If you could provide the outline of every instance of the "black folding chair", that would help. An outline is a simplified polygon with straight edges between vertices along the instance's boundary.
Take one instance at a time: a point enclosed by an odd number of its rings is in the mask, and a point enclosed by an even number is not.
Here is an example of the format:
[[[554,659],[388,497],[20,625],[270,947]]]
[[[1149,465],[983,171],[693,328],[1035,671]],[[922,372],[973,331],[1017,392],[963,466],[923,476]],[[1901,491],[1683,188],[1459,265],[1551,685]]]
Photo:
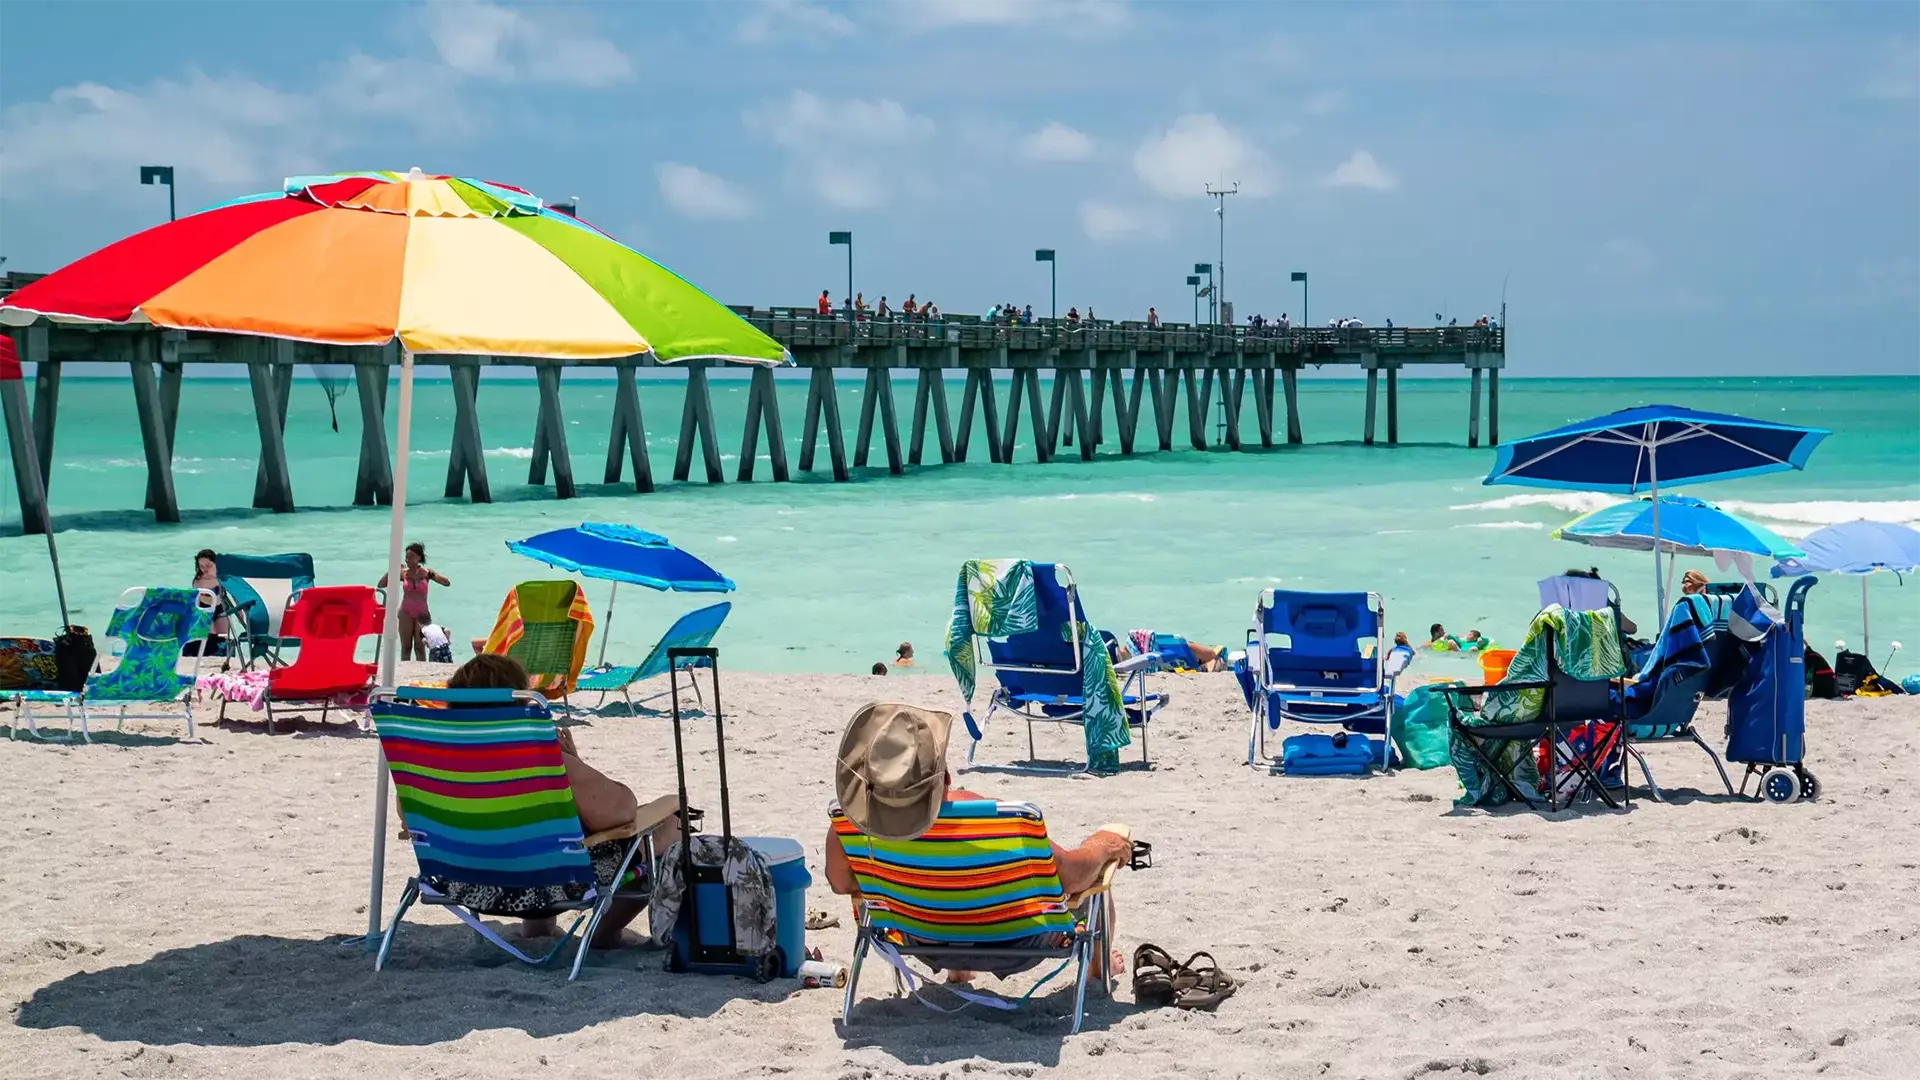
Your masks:
[[[1483,744],[1495,741],[1518,741],[1531,745],[1546,737],[1549,749],[1548,806],[1555,811],[1561,808],[1558,779],[1562,733],[1592,721],[1613,722],[1617,740],[1604,754],[1572,752],[1568,763],[1582,782],[1569,796],[1568,804],[1589,792],[1614,810],[1630,806],[1630,786],[1626,783],[1625,726],[1609,679],[1581,679],[1559,668],[1552,638],[1546,640],[1548,677],[1545,681],[1511,681],[1493,685],[1436,688],[1448,698],[1450,726],[1454,734],[1487,772],[1496,777],[1512,796],[1536,811],[1539,805],[1512,778],[1513,767],[1502,768]],[[1537,689],[1546,692],[1541,713],[1536,720],[1503,724],[1468,725],[1461,719],[1465,700],[1490,692],[1505,692]],[[1608,791],[1595,765],[1617,756],[1622,770],[1622,801],[1616,801]]]

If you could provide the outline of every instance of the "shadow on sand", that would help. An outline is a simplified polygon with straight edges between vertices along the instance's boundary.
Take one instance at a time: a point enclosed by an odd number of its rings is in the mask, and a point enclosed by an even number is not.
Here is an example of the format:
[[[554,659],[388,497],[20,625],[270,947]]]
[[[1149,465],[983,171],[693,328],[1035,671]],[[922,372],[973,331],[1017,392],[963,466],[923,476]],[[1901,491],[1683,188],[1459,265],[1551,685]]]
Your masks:
[[[515,1029],[538,1038],[573,1032],[613,1019],[640,1014],[709,1017],[737,999],[776,1002],[800,991],[791,979],[762,984],[739,978],[676,976],[662,971],[662,953],[645,949],[591,954],[578,982],[565,981],[570,951],[547,968],[529,969],[483,943],[463,926],[404,924],[383,972],[376,973],[360,938],[305,939],[252,935],[162,952],[143,962],[73,974],[44,985],[18,1006],[12,1023],[27,1030],[72,1027],[110,1041],[211,1046],[336,1045],[353,1039],[398,1047],[455,1041],[476,1030]]]

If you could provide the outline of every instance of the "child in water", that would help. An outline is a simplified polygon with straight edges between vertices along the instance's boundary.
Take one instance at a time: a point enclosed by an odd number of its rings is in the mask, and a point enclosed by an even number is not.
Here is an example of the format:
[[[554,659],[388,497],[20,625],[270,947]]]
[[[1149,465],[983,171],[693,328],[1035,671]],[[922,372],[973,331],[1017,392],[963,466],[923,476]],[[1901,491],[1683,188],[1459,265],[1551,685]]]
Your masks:
[[[1449,651],[1476,652],[1490,647],[1492,642],[1477,630],[1469,630],[1463,638],[1448,633],[1442,624],[1436,623],[1430,627],[1430,641],[1428,647],[1436,651]]]

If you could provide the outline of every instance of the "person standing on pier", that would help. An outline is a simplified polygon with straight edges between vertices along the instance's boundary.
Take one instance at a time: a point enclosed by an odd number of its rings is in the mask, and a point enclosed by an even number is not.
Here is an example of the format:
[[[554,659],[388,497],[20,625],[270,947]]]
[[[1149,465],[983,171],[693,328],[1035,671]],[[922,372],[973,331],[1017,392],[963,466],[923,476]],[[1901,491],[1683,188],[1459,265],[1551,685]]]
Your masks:
[[[880,299],[876,311],[876,319],[885,320],[889,318],[891,313],[889,307],[887,297],[883,295]]]
[[[912,321],[918,310],[915,295],[911,293],[901,307],[901,312],[907,320]]]
[[[823,289],[817,301],[817,314],[821,316],[830,316],[832,312],[829,290]]]
[[[1150,307],[1146,319],[1146,328],[1150,330],[1156,330],[1160,328],[1160,319],[1155,308]]]
[[[401,573],[402,599],[397,611],[400,654],[402,660],[429,660],[429,653],[422,629],[433,622],[426,596],[431,583],[450,588],[449,579],[424,565],[425,550],[423,544],[414,541],[405,547],[405,563]],[[377,587],[388,589],[388,575],[382,574]]]

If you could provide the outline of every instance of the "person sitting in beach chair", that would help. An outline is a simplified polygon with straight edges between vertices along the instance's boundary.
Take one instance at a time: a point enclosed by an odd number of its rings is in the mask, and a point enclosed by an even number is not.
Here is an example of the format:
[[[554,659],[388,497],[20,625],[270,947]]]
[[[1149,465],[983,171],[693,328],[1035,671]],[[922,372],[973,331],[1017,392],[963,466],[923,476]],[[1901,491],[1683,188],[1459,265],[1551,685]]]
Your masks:
[[[1124,961],[1113,948],[1114,905],[1108,888],[1114,871],[1133,856],[1130,829],[1107,825],[1075,849],[1052,843],[1038,807],[1002,801],[954,786],[945,758],[952,715],[902,704],[875,703],[854,714],[838,749],[831,827],[825,842],[825,873],[832,891],[854,898],[859,923],[844,1008],[849,1018],[863,959],[871,949],[887,960],[902,980],[914,977],[901,958],[917,958],[957,988],[987,973],[1003,979],[1051,961],[1076,961],[1079,966],[1073,1029],[1080,1028],[1088,979],[1096,969],[1109,988]],[[1000,1008],[1014,1007],[996,997],[956,989],[965,1002]]]
[[[541,700],[528,694],[528,675],[511,657],[483,653],[455,670],[444,689],[404,688],[397,700],[376,702],[373,713],[393,775],[403,820],[421,863],[421,875],[410,882],[375,960],[381,967],[401,917],[416,900],[447,908],[496,946],[526,963],[541,964],[558,953],[584,921],[586,944],[598,949],[643,945],[644,937],[625,927],[645,908],[654,853],[679,839],[678,800],[671,795],[641,806],[631,789],[582,761],[569,732],[556,730]],[[480,914],[521,918],[521,937],[554,937],[559,913],[583,913],[551,951],[532,957],[478,921]],[[458,829],[459,845],[435,844]]]

